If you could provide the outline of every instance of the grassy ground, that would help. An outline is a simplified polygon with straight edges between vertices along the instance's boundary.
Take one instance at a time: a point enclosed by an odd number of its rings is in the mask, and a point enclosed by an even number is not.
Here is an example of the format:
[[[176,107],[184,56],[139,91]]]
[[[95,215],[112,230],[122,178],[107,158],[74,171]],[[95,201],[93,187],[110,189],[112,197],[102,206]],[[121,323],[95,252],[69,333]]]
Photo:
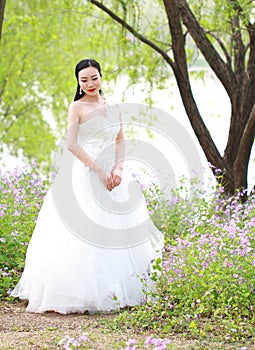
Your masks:
[[[25,312],[26,306],[25,302],[14,303],[2,302],[0,305],[0,349],[3,350],[13,349],[18,350],[34,350],[59,349],[64,348],[57,344],[65,335],[77,338],[84,332],[87,334],[88,340],[83,344],[86,344],[86,349],[93,350],[124,349],[126,346],[126,342],[129,338],[142,339],[146,339],[147,336],[152,335],[156,337],[161,336],[158,334],[153,334],[149,333],[137,334],[131,331],[115,332],[111,331],[107,326],[107,322],[115,318],[117,314],[103,315],[84,315],[78,314],[62,315],[51,312],[43,314],[35,314]],[[212,339],[199,340],[191,339],[185,339],[183,335],[169,334],[168,337],[172,342],[169,348],[175,350],[222,349],[242,349],[241,345],[229,346],[223,342],[218,342]],[[255,343],[254,346],[250,346],[245,349],[255,349]]]

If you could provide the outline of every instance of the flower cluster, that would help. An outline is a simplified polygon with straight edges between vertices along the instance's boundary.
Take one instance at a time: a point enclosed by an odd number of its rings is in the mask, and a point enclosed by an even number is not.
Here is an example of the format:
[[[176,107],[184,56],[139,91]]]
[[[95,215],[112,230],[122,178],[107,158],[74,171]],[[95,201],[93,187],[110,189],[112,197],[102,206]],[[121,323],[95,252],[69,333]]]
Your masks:
[[[122,313],[116,322],[121,327],[126,325],[142,329],[157,329],[165,332],[178,331],[187,331],[195,335],[202,335],[217,336],[223,331],[226,341],[241,339],[254,336],[253,326],[255,319],[254,312],[255,304],[255,196],[252,192],[245,203],[242,202],[242,192],[232,197],[226,196],[222,187],[217,185],[205,194],[201,192],[196,196],[191,197],[181,195],[177,189],[170,200],[161,201],[153,214],[154,221],[164,234],[165,238],[165,252],[163,257],[162,272],[157,278],[157,288],[147,296],[147,303],[130,314]],[[182,185],[182,195],[186,191]]]
[[[254,269],[255,255],[255,227],[254,223],[255,211],[255,197],[251,196],[245,204],[240,203],[240,194],[233,198],[224,199],[220,196],[215,197],[211,203],[204,203],[205,208],[193,214],[189,229],[185,233],[180,233],[175,242],[175,248],[164,263],[165,277],[171,288],[176,288],[175,302],[191,307],[197,315],[209,315],[213,313],[223,316],[243,313],[246,318],[255,306],[255,287],[254,283],[255,273]],[[187,290],[189,294],[187,299]]]
[[[129,339],[127,342],[125,350],[136,350],[143,349],[160,350],[169,348],[166,346],[172,342],[168,339],[156,338],[150,336],[146,338],[145,341],[138,341],[135,339]]]
[[[0,210],[0,233],[1,257],[0,282],[0,297],[8,297],[8,293],[15,284],[23,267],[27,246],[30,238],[48,185],[47,181],[43,181],[27,164],[26,166],[16,168],[12,171],[0,172],[0,189],[1,193]]]
[[[251,194],[246,202],[242,204],[242,192],[231,198],[225,195],[222,187],[218,186],[216,190],[190,197],[185,195],[184,183],[179,190],[174,191],[171,200],[161,199],[158,187],[154,186],[153,190],[144,189],[148,207],[155,223],[165,235],[165,249],[162,265],[162,273],[154,274],[156,285],[151,292],[145,290],[146,300],[145,304],[130,311],[123,311],[115,320],[115,326],[146,330],[157,330],[160,335],[174,331],[190,333],[197,336],[218,336],[221,331],[226,342],[254,338],[255,280],[255,193]],[[17,282],[23,267],[26,249],[48,185],[47,181],[43,181],[28,167],[14,169],[14,172],[0,173],[0,189],[1,193],[0,212],[1,277],[0,284],[0,297],[8,298],[8,294]],[[135,349],[144,348],[163,349],[171,346],[168,340],[149,337],[143,342],[129,338],[126,349]],[[67,349],[82,346],[83,338],[76,339],[65,337],[61,343]],[[161,260],[154,264],[157,272],[161,265]]]
[[[63,349],[68,350],[74,349],[80,347],[82,342],[86,341],[88,339],[86,334],[84,332],[79,338],[75,339],[74,337],[70,337],[66,335],[66,336],[59,341],[58,345],[61,345]]]

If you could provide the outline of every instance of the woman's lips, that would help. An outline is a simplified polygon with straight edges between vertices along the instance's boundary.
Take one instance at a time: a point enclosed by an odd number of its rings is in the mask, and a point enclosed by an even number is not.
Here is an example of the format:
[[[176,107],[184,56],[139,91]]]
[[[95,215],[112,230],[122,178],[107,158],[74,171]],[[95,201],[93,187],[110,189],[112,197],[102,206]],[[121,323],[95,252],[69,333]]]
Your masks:
[[[93,88],[95,89],[88,89],[89,92],[93,92],[97,89]]]

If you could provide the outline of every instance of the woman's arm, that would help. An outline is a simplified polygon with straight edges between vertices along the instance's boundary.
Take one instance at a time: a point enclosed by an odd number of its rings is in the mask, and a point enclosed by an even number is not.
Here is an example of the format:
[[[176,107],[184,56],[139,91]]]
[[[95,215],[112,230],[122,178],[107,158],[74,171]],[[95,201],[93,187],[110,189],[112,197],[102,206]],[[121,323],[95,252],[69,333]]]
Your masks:
[[[116,150],[116,161],[115,168],[119,168],[123,169],[124,160],[125,152],[125,141],[124,132],[122,124],[119,132],[115,140],[116,144],[115,148]]]
[[[115,145],[116,158],[116,162],[114,167],[112,171],[112,179],[114,187],[118,186],[121,182],[122,178],[122,172],[124,160],[125,152],[125,139],[124,135],[123,126],[121,122],[121,127],[119,132],[115,140],[116,144]]]
[[[96,172],[99,178],[103,183],[107,189],[107,190],[112,191],[113,187],[111,175],[107,175],[105,171],[100,167],[96,163],[94,159],[84,150],[78,142],[79,121],[80,119],[79,113],[79,109],[72,103],[69,108],[68,117],[67,143],[68,150],[72,152],[82,163],[90,169]]]
[[[95,167],[94,160],[81,146],[78,142],[79,118],[79,111],[77,107],[72,104],[71,104],[69,108],[68,117],[67,143],[67,146],[68,150],[72,152],[81,162],[92,170],[97,170],[93,167]]]

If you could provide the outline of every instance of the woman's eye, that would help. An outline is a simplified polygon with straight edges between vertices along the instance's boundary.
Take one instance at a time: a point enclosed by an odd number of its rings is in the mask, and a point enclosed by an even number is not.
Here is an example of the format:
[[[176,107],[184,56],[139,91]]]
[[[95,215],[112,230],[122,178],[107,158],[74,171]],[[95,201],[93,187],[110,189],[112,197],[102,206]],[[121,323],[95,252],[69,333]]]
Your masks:
[[[97,78],[93,78],[92,80],[97,80],[99,78],[95,77]]]

